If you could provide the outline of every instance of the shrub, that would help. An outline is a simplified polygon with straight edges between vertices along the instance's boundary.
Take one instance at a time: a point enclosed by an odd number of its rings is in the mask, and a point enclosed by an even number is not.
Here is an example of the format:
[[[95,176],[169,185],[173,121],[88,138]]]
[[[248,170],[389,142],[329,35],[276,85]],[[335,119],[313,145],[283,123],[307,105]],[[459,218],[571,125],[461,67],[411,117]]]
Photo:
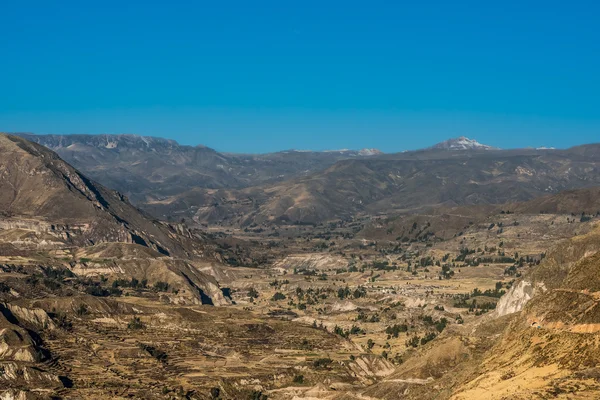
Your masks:
[[[134,316],[130,322],[128,324],[127,328],[132,330],[136,330],[145,329],[145,324],[141,321],[139,317],[135,316]]]
[[[286,299],[286,297],[283,293],[279,292],[277,292],[273,295],[272,300],[277,301]]]
[[[86,304],[80,304],[78,308],[76,309],[76,313],[78,316],[82,316],[88,314],[88,308]]]
[[[330,366],[332,364],[333,360],[329,358],[320,358],[313,361],[313,367],[316,368],[326,368]]]
[[[167,292],[169,289],[169,285],[167,282],[157,281],[154,285],[154,289],[161,292]]]

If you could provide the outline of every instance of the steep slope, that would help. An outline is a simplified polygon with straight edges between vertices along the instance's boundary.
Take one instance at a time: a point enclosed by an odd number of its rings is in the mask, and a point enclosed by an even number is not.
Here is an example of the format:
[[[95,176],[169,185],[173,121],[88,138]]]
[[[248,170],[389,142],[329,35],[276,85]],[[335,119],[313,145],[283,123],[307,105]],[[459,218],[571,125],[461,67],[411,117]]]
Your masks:
[[[130,280],[134,278],[147,281],[150,285],[166,283],[183,295],[167,297],[170,301],[178,303],[227,304],[215,279],[201,272],[185,260],[193,258],[206,262],[214,262],[210,255],[211,244],[197,233],[193,234],[182,226],[172,226],[150,219],[129,203],[125,197],[90,180],[62,160],[54,152],[16,136],[0,135],[0,244],[14,254],[20,254],[24,262],[43,259],[51,265],[56,264],[60,268],[67,267],[81,277],[99,277]],[[47,252],[57,252],[67,257],[56,258],[47,256]]]
[[[116,242],[135,243],[152,248],[165,255],[201,254],[201,247],[189,241],[186,247],[173,229],[159,222],[151,220],[128,202],[124,196],[90,180],[59,158],[56,154],[41,146],[27,141],[19,137],[1,134],[0,139],[0,211],[3,215],[2,224],[6,227],[25,227],[29,224],[42,232],[53,234],[59,240],[77,245],[83,245],[104,242]]]

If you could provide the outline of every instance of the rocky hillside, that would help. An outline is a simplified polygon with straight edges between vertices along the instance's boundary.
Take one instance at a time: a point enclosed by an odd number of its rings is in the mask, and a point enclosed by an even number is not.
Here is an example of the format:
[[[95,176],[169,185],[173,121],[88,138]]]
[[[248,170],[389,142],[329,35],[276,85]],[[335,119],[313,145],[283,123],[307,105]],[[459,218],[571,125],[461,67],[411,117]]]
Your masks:
[[[0,135],[0,211],[2,215],[0,223],[4,228],[20,228],[35,231],[42,235],[49,235],[59,242],[77,245],[87,245],[105,242],[134,243],[151,248],[165,255],[199,255],[203,252],[201,244],[187,239],[178,233],[175,228],[151,219],[136,208],[120,193],[110,190],[86,177],[61,159],[53,151],[15,136]]]
[[[478,371],[479,377],[466,384],[455,398],[460,399],[471,398],[477,394],[483,395],[484,387],[491,391],[509,388],[508,392],[516,399],[545,398],[562,393],[564,398],[597,398],[600,394],[600,386],[597,379],[598,374],[600,327],[600,314],[598,310],[600,287],[598,279],[600,268],[600,230],[596,230],[587,234],[565,241],[549,251],[543,263],[506,295],[505,303],[521,298],[521,305],[512,311],[521,311],[506,330],[497,346],[492,349]]]
[[[600,282],[598,278],[600,270],[600,227],[591,232],[566,240],[549,250],[543,262],[519,281],[499,301],[495,312],[469,324],[455,326],[445,331],[434,341],[421,348],[413,354],[389,376],[360,392],[338,394],[334,399],[368,399],[390,400],[400,398],[411,400],[436,399],[468,400],[517,399],[595,399],[600,397],[599,369],[600,315],[598,307],[600,300]]]
[[[0,135],[0,261],[17,261],[26,265],[39,265],[68,270],[81,279],[91,279],[101,276],[105,284],[113,280],[120,282],[144,282],[143,288],[156,286],[165,290],[164,300],[171,303],[192,304],[228,304],[216,280],[188,262],[194,260],[201,265],[217,263],[214,244],[199,233],[193,233],[180,225],[168,225],[152,219],[130,204],[124,196],[92,181],[44,147],[10,135]],[[96,295],[104,295],[106,289],[92,289]]]

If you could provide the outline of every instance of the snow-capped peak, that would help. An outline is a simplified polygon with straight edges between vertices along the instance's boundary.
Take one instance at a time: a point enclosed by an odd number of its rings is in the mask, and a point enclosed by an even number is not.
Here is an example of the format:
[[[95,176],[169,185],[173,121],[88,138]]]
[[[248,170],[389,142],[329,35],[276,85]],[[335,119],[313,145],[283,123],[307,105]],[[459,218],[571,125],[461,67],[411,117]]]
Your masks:
[[[479,143],[475,140],[462,136],[457,138],[453,138],[437,144],[431,147],[431,149],[444,150],[493,150],[497,149],[497,148]]]
[[[379,149],[371,148],[365,148],[360,150],[359,149],[358,154],[361,156],[372,156],[376,155],[383,154]]]

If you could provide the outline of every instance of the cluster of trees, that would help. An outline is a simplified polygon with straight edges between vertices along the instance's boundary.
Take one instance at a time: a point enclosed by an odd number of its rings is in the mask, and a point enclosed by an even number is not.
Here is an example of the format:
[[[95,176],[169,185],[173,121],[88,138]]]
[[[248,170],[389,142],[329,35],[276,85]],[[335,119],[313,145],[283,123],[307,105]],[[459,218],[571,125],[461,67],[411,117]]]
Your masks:
[[[298,286],[296,289],[296,295],[298,299],[298,303],[303,301],[309,305],[317,304],[320,300],[324,300],[328,298],[331,293],[333,293],[333,289],[329,288],[319,288],[315,289],[311,287],[306,290],[304,290]]]
[[[97,297],[120,296],[122,295],[122,290],[113,287],[107,288],[101,286],[98,284],[96,285],[87,286],[85,290],[86,293]]]
[[[408,332],[409,327],[405,324],[395,324],[387,327],[385,331],[388,336],[388,339],[392,338],[390,337],[398,338],[400,333],[403,333]]]
[[[496,302],[478,302],[476,298],[469,301],[471,295],[456,295],[455,298],[457,299],[454,303],[454,307],[461,308],[468,308],[469,313],[475,313],[475,315],[481,315],[487,312],[496,308]]]
[[[130,322],[128,324],[127,328],[131,330],[136,330],[145,329],[146,326],[145,325],[138,316],[134,316]]]
[[[357,315],[356,319],[357,321],[361,321],[369,323],[373,323],[380,322],[380,318],[379,315],[375,314],[371,315],[370,317],[363,312],[361,312]]]
[[[433,326],[437,331],[441,333],[445,328],[448,324],[448,320],[446,318],[442,318],[439,320],[434,320],[432,316],[427,315],[425,316],[421,316],[420,319],[428,326]]]
[[[502,282],[497,282],[495,288],[496,289],[488,289],[484,291],[479,290],[481,289],[475,288],[471,294],[471,297],[484,296],[488,297],[499,298],[503,296],[506,293],[505,290],[502,290],[503,284]]]
[[[285,279],[286,280],[279,280],[275,279],[275,280],[269,283],[269,285],[273,287],[280,288],[284,285],[285,285],[289,284],[289,280]]]
[[[272,299],[273,301],[277,301],[286,299],[286,297],[283,293],[279,292],[277,292],[273,295]]]
[[[367,293],[366,289],[362,286],[357,287],[353,292],[347,285],[345,288],[339,288],[337,293],[337,297],[340,299],[350,298],[351,297],[356,299],[358,298],[365,297]]]
[[[329,358],[320,358],[313,361],[313,367],[317,369],[320,369],[329,368],[333,362],[333,360]]]
[[[149,288],[147,279],[143,279],[140,281],[135,278],[131,278],[131,280],[119,279],[115,280],[112,284],[112,288],[120,288],[147,289]],[[161,281],[157,281],[151,288],[155,290],[161,292],[165,292],[169,291],[169,287],[170,287],[169,283]]]
[[[416,335],[406,341],[406,346],[415,348],[419,346],[420,345],[424,345],[429,342],[433,340],[437,337],[437,334],[433,332],[429,332],[422,336],[423,337]]]
[[[334,333],[347,339],[350,335],[354,335],[365,334],[366,332],[358,326],[354,325],[353,324],[351,328],[345,330],[342,328],[336,325],[334,328]]]

